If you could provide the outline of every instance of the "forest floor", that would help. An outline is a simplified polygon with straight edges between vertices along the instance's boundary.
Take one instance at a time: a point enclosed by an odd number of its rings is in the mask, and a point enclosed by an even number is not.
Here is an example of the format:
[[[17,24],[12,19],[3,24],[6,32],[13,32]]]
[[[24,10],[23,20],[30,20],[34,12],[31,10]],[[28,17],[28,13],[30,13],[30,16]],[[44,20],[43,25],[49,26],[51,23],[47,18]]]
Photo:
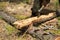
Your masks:
[[[32,5],[30,5],[22,3],[18,4],[12,3],[9,4],[8,2],[0,2],[0,10],[4,10],[2,11],[6,12],[10,14],[19,20],[25,19],[30,17],[32,12],[31,13],[31,9]],[[32,37],[32,36],[28,34],[27,33],[24,37],[23,39],[20,35],[20,30],[19,30],[12,26],[2,19],[2,17],[0,17],[0,40],[37,40],[37,39]],[[53,23],[52,25],[56,26],[60,28],[60,21],[60,17],[56,18],[51,20],[55,20],[53,22],[49,23],[48,21],[48,25],[51,25],[49,24]],[[60,36],[60,29],[58,30],[54,30],[50,31],[52,30],[47,30],[47,32],[51,32],[52,33]],[[39,26],[41,26],[42,24],[46,24],[47,22],[43,23]],[[59,26],[55,25],[54,23],[55,23],[59,25]],[[58,20],[58,23],[55,22]],[[50,6],[51,8],[51,5]],[[55,11],[55,8],[54,9]]]

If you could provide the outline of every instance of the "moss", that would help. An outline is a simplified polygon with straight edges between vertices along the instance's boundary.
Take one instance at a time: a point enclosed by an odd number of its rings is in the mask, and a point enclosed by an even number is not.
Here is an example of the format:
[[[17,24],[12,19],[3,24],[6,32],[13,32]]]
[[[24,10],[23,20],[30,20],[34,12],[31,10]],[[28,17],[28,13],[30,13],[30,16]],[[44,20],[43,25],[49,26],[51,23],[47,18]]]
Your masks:
[[[0,9],[4,9],[8,4],[8,2],[0,2]]]
[[[57,0],[54,2],[54,4],[56,9],[57,9],[59,5],[59,1]]]
[[[0,18],[0,23],[1,21],[0,25],[2,28],[3,30],[5,28],[6,33],[9,35],[13,33],[16,33],[20,31],[18,30],[14,27],[10,25]],[[1,26],[2,23],[3,26]]]
[[[60,17],[56,17],[58,18],[59,27],[60,25]]]
[[[57,21],[60,23],[60,20]]]
[[[60,17],[57,17],[59,21],[60,21]]]
[[[29,18],[27,16],[21,15],[14,15],[14,17],[15,17],[19,20]]]
[[[5,25],[5,27],[8,32],[8,34],[10,34],[17,29],[15,29],[15,28],[5,22],[6,23],[2,25]],[[2,19],[1,15],[0,17],[0,21]]]
[[[8,32],[8,34],[12,34],[15,30],[16,33],[18,30],[10,25],[8,24],[6,24],[5,27]]]
[[[1,19],[2,19],[1,15],[0,18]]]

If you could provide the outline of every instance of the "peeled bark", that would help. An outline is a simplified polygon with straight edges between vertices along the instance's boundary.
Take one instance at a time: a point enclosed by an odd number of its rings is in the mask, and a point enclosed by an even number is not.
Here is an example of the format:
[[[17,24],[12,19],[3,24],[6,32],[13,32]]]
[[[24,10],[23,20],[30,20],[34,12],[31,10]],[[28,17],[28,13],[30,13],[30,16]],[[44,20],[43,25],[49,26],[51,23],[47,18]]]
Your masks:
[[[50,13],[47,15],[43,15],[39,17],[34,17],[23,20],[17,21],[12,24],[16,25],[16,28],[20,29],[27,26],[31,24],[40,23],[50,20],[56,17],[56,14],[54,13]]]
[[[43,22],[45,22],[52,19],[56,17],[56,13],[50,13],[47,15],[42,15],[38,17],[36,16],[37,17],[33,17],[26,19],[22,20],[18,20],[12,16],[4,12],[0,11],[0,15],[4,20],[13,25],[16,25],[16,28],[20,29],[24,27],[28,27],[26,26],[30,27],[28,25],[34,24],[37,23],[38,24],[39,22],[39,24]]]

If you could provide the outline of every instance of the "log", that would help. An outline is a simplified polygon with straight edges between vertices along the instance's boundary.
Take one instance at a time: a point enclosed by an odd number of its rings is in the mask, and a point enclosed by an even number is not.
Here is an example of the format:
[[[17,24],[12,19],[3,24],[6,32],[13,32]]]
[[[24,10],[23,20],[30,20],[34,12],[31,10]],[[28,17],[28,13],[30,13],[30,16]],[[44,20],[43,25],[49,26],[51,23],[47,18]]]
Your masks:
[[[60,37],[56,37],[55,40],[60,40]]]
[[[20,29],[27,26],[32,24],[33,22],[33,24],[37,23],[41,23],[47,21],[56,17],[56,14],[59,14],[60,16],[60,12],[56,13],[49,13],[48,15],[44,15],[37,17],[38,16],[34,17],[33,17],[23,20],[18,20],[9,14],[4,12],[0,11],[0,16],[2,16],[2,18],[10,24],[12,25],[16,25],[16,28]]]
[[[20,29],[24,27],[28,27],[26,26],[30,27],[28,25],[32,24],[33,22],[33,24],[37,23],[41,23],[47,21],[56,17],[56,14],[54,13],[50,13],[47,15],[42,15],[38,17],[34,17],[23,20],[17,21],[12,24],[16,25],[16,28]]]
[[[0,11],[0,16],[6,21],[10,24],[12,25],[17,19],[10,15],[10,14]]]
[[[34,27],[35,28],[31,28],[33,29],[27,32],[27,33],[34,37],[35,38],[39,40],[60,40],[60,35],[57,35],[50,32],[47,32],[43,29],[41,29]]]
[[[55,39],[55,35],[54,35],[50,33],[39,30],[39,31],[31,33],[29,33],[30,35],[39,40],[54,40]]]
[[[49,13],[56,12],[57,17],[59,17],[60,15],[60,9],[55,10],[47,9],[44,8],[40,13],[42,13],[43,14],[44,12],[44,15]]]
[[[46,9],[45,8],[39,13],[47,13],[56,12],[56,10]]]

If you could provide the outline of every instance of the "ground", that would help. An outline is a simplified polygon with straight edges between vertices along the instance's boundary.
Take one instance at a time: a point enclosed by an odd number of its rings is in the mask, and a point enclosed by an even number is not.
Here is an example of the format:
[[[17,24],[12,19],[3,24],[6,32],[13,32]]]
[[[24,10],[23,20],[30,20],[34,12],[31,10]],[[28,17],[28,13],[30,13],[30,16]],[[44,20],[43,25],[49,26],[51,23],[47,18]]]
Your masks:
[[[2,11],[6,12],[10,14],[19,20],[29,18],[31,15],[31,9],[32,5],[30,5],[22,3],[17,4],[13,3],[4,2],[0,2],[0,10],[4,10]],[[37,40],[37,39],[32,37],[31,35],[27,34],[24,36],[24,39],[21,35],[20,37],[20,33],[21,31],[12,26],[6,22],[0,17],[0,40]],[[59,18],[55,19],[57,18],[51,20],[51,23],[50,21],[43,23],[40,25],[38,26],[40,27],[43,25],[48,25],[52,24],[54,27],[54,29],[56,28],[60,28],[60,17]],[[47,30],[47,32],[50,32],[56,35],[59,35],[60,37],[60,29],[59,30],[53,30],[51,31],[52,30]],[[55,9],[56,8],[52,7],[52,10],[54,8],[55,11]],[[42,27],[43,29],[44,27],[45,26]],[[49,6],[51,7],[51,5]],[[56,5],[55,4],[55,6],[56,6]],[[48,7],[47,6],[47,8],[48,8]],[[57,19],[58,19],[58,20],[57,21]],[[56,25],[57,24],[59,25]],[[27,39],[27,37],[28,37],[28,38]]]

